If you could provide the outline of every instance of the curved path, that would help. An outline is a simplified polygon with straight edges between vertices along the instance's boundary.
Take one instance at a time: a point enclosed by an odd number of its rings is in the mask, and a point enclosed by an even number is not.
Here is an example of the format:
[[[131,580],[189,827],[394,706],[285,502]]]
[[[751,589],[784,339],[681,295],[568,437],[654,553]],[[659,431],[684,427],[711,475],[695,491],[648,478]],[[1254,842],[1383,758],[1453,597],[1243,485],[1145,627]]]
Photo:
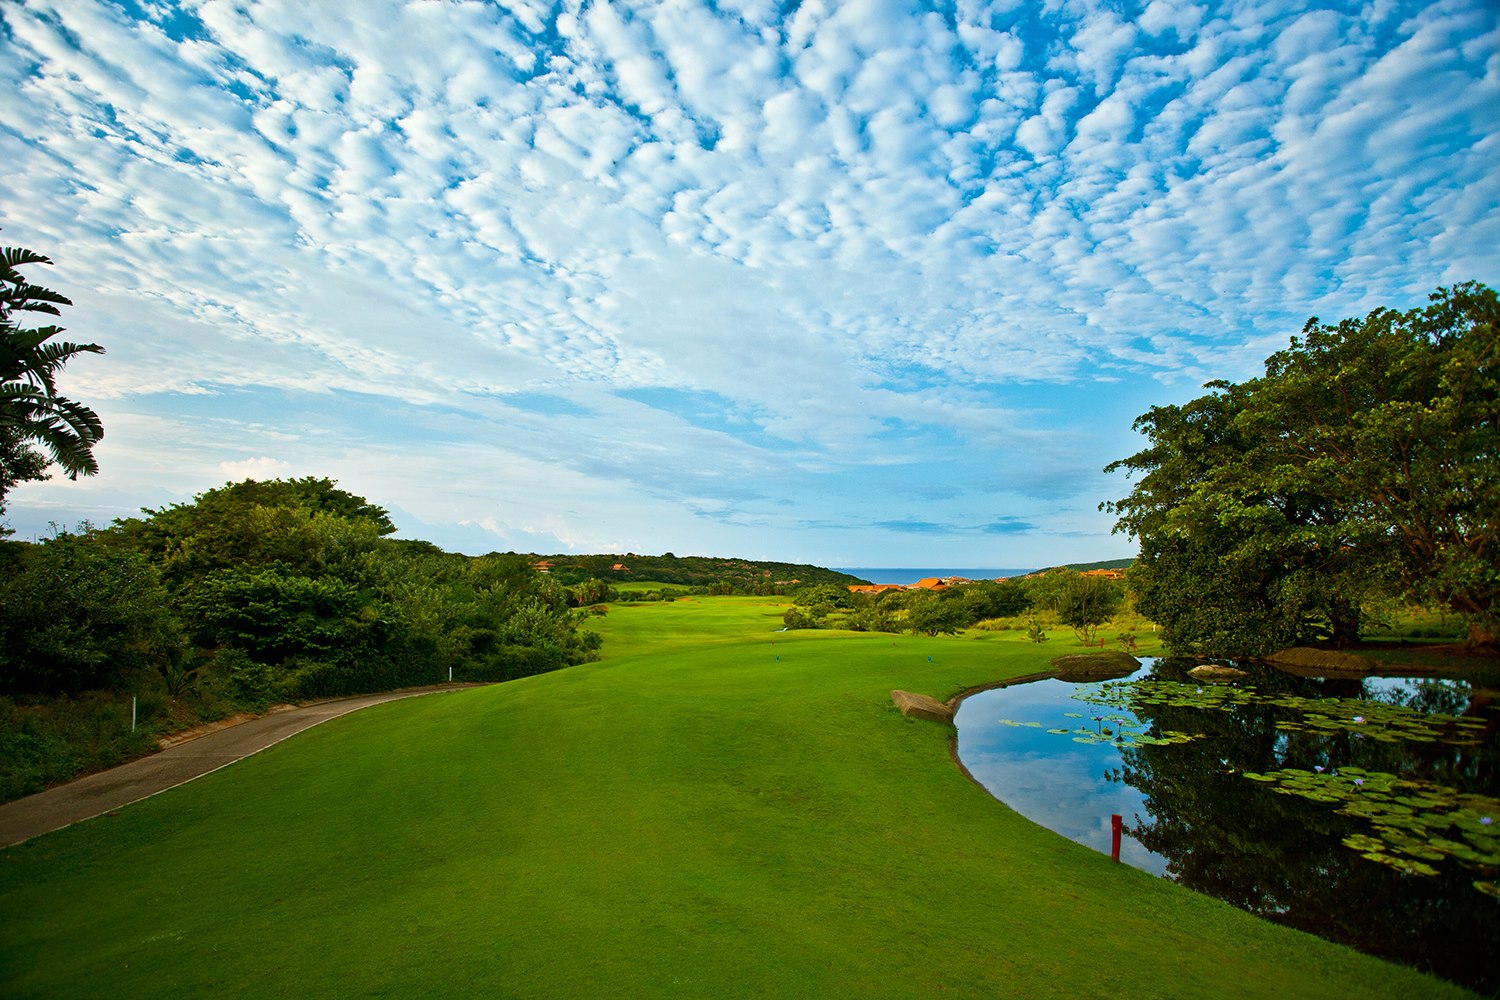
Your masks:
[[[377,704],[415,696],[478,686],[473,684],[454,684],[395,691],[321,702],[271,712],[263,716],[179,743],[152,755],[11,802],[0,805],[0,849],[89,818],[180,785],[231,764],[323,722]]]

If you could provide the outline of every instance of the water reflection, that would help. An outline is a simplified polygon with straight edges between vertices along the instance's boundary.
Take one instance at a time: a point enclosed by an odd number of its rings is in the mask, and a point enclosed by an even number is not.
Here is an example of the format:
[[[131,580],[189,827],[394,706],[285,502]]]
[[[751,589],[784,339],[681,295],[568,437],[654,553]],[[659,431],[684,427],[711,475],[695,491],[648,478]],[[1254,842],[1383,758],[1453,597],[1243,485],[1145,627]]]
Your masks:
[[[1343,840],[1372,832],[1369,818],[1339,815],[1336,804],[1310,801],[1243,776],[1289,768],[1330,771],[1355,767],[1497,796],[1496,714],[1487,694],[1460,682],[1304,678],[1261,669],[1245,682],[1262,695],[1298,698],[1363,698],[1373,705],[1396,705],[1454,715],[1479,713],[1489,721],[1480,746],[1368,738],[1358,724],[1303,731],[1280,728],[1311,716],[1261,702],[1212,708],[1134,697],[1121,709],[1099,707],[1071,697],[1080,689],[1100,688],[1051,680],[983,692],[964,701],[957,715],[960,758],[977,780],[1005,803],[1042,825],[1101,851],[1109,851],[1111,812],[1127,820],[1121,859],[1266,917],[1437,973],[1490,993],[1500,987],[1500,974],[1489,961],[1500,934],[1500,900],[1474,889],[1475,880],[1495,878],[1495,871],[1445,858],[1433,876],[1408,875],[1365,859]],[[1204,737],[1180,745],[1085,743],[1046,730],[1114,727],[1112,717],[1128,718],[1153,738],[1174,730]],[[1135,675],[1183,681],[1190,663],[1158,661]]]

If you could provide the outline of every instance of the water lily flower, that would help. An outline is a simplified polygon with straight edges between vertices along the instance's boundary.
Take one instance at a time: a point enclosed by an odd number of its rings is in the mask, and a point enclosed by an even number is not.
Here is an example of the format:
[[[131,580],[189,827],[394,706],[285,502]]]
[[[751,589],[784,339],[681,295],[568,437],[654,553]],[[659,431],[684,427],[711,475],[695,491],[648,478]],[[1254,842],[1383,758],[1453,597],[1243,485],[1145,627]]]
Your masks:
[[[1326,768],[1322,765],[1314,765],[1314,771],[1321,774]]]
[[[1361,786],[1364,784],[1364,780],[1361,778],[1355,778],[1353,783],[1357,786]]]
[[[1359,715],[1354,716],[1352,721],[1355,723],[1364,723],[1364,717]]]
[[[1491,816],[1486,815],[1486,816],[1481,817],[1480,821],[1482,825],[1487,826],[1492,825],[1493,821]]]

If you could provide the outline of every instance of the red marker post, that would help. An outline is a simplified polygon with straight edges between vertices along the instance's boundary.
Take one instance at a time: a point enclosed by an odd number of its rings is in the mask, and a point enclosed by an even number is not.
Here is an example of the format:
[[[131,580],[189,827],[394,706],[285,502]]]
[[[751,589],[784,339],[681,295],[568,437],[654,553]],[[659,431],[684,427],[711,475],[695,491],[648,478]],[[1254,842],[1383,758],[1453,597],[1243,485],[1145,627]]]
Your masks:
[[[1120,853],[1123,817],[1119,814],[1112,814],[1111,820],[1112,838],[1111,856],[1113,861],[1119,862],[1120,858]]]

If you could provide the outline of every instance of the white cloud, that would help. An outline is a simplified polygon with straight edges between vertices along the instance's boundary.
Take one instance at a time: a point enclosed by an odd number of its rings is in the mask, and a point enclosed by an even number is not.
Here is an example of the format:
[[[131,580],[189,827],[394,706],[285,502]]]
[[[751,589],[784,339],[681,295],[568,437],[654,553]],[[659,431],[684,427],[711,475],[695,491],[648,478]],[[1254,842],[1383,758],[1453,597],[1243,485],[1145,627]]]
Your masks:
[[[798,546],[791,524],[832,522],[852,491],[877,508],[904,472],[930,481],[928,462],[951,462],[952,523],[984,523],[963,510],[995,504],[964,468],[1005,463],[1013,481],[1062,494],[1047,455],[1093,470],[1116,456],[1079,427],[1128,423],[1159,391],[1192,392],[1204,377],[1243,377],[1307,317],[1411,303],[1434,284],[1493,272],[1500,219],[1494,125],[1500,76],[1494,12],[1477,3],[1397,4],[1366,19],[1272,3],[1205,17],[1201,7],[1153,0],[1133,25],[1103,9],[961,3],[951,24],[919,4],[804,2],[783,24],[774,3],[590,5],[576,14],[534,3],[196,3],[204,34],[183,42],[104,3],[40,0],[3,11],[14,44],[0,54],[0,78],[22,97],[0,130],[0,154],[12,165],[4,239],[48,250],[78,303],[67,324],[111,347],[108,358],[68,373],[80,395],[108,402],[111,484],[26,486],[39,510],[71,489],[140,494],[208,488],[225,464],[270,458],[301,474],[352,469],[374,498],[429,524],[500,525],[494,539],[604,545],[679,531],[712,544]],[[291,393],[303,416],[356,399],[378,403],[363,424],[226,419],[209,437],[199,403],[233,408],[255,392]],[[1005,400],[1036,384],[1130,386],[1110,413],[1033,412]],[[425,450],[429,489],[414,489],[388,467],[412,464],[402,425],[457,439]],[[539,392],[575,409],[551,417],[504,401]],[[463,464],[495,471],[495,483],[460,487]],[[558,497],[583,497],[562,522],[541,519]],[[358,449],[341,446],[331,427],[357,432]],[[1024,490],[1002,495],[1031,518]],[[670,391],[648,406],[628,393]]]
[[[227,481],[236,482],[246,479],[266,480],[286,477],[291,471],[290,463],[265,456],[259,456],[237,461],[220,462],[217,467],[220,475]]]

